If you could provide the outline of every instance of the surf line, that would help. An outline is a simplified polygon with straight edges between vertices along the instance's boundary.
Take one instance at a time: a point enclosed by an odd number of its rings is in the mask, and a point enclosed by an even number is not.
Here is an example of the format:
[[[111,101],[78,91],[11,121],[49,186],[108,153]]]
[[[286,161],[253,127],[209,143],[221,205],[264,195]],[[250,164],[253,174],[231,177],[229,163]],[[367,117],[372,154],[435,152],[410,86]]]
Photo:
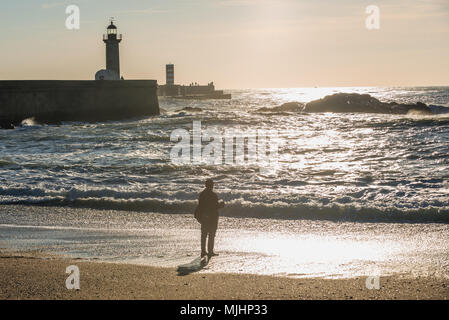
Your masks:
[[[189,304],[186,305],[188,306],[181,307],[180,314],[183,315],[204,315],[208,316],[208,318],[212,317],[215,307],[203,307],[197,306],[199,307],[192,306]]]

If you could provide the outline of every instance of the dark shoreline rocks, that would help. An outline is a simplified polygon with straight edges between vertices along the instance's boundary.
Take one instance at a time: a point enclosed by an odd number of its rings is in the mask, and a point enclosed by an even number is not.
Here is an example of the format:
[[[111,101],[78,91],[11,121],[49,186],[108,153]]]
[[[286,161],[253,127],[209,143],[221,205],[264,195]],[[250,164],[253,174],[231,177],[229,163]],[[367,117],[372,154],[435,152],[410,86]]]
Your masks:
[[[425,104],[420,102],[413,104],[404,104],[393,102],[386,103],[382,102],[368,94],[346,93],[339,93],[326,96],[324,98],[312,101],[307,103],[303,111],[310,113],[335,112],[336,113],[370,113],[393,114],[407,114],[412,111],[418,113],[428,115],[434,114],[431,108]],[[449,109],[444,107],[439,107],[442,108]]]

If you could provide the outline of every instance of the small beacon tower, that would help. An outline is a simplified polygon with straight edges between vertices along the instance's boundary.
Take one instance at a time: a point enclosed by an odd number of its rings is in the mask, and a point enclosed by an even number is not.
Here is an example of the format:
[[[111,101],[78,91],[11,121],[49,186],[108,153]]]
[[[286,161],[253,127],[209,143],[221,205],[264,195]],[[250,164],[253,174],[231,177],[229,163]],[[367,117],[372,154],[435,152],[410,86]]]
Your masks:
[[[112,71],[116,74],[116,80],[120,80],[120,72],[119,49],[119,44],[122,39],[122,35],[117,35],[117,28],[114,24],[112,19],[110,24],[107,28],[107,34],[103,35],[103,40],[106,45],[106,69]]]
[[[167,64],[166,67],[166,84],[169,85],[174,85],[174,64]]]

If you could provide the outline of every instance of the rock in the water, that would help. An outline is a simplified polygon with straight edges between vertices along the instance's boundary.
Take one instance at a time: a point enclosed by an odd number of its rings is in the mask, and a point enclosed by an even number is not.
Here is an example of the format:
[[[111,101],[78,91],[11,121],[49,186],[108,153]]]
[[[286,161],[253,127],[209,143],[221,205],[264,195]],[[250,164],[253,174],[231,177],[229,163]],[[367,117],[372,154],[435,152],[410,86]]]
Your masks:
[[[423,103],[419,102],[415,104],[399,104],[394,102],[386,103],[382,102],[368,94],[344,93],[339,93],[330,95],[318,100],[307,103],[304,109],[305,112],[326,112],[349,113],[372,113],[395,114],[406,114],[413,110],[413,111],[425,114],[432,114],[432,110],[428,106]]]
[[[193,107],[186,107],[180,110],[177,111],[180,112],[185,111],[190,112],[202,112],[202,109],[201,108]]]
[[[425,104],[420,102],[415,103],[417,104],[404,104],[390,103],[391,111],[390,113],[397,114],[406,114],[410,113],[421,114],[427,115],[432,114],[432,110]]]
[[[268,108],[264,107],[257,110],[259,112],[299,112],[303,111],[304,107],[303,103],[297,102],[287,102],[289,103],[285,103],[280,106],[272,108]]]

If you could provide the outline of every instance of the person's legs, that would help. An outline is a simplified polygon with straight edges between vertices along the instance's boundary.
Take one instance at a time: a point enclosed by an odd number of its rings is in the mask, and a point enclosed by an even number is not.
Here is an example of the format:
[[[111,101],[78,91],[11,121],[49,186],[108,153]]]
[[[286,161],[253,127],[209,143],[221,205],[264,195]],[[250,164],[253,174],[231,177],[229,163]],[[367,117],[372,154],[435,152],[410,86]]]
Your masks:
[[[209,225],[209,230],[208,248],[208,252],[209,256],[213,256],[217,255],[214,251],[214,243],[217,229],[218,225],[218,218],[217,220],[213,220]]]
[[[207,224],[203,224],[205,223],[201,224],[201,256],[203,256],[207,255],[206,248],[206,240],[208,232],[206,225]]]
[[[208,254],[210,255],[214,254],[214,242],[216,233],[216,229],[212,229],[210,230],[209,231],[208,248]]]

